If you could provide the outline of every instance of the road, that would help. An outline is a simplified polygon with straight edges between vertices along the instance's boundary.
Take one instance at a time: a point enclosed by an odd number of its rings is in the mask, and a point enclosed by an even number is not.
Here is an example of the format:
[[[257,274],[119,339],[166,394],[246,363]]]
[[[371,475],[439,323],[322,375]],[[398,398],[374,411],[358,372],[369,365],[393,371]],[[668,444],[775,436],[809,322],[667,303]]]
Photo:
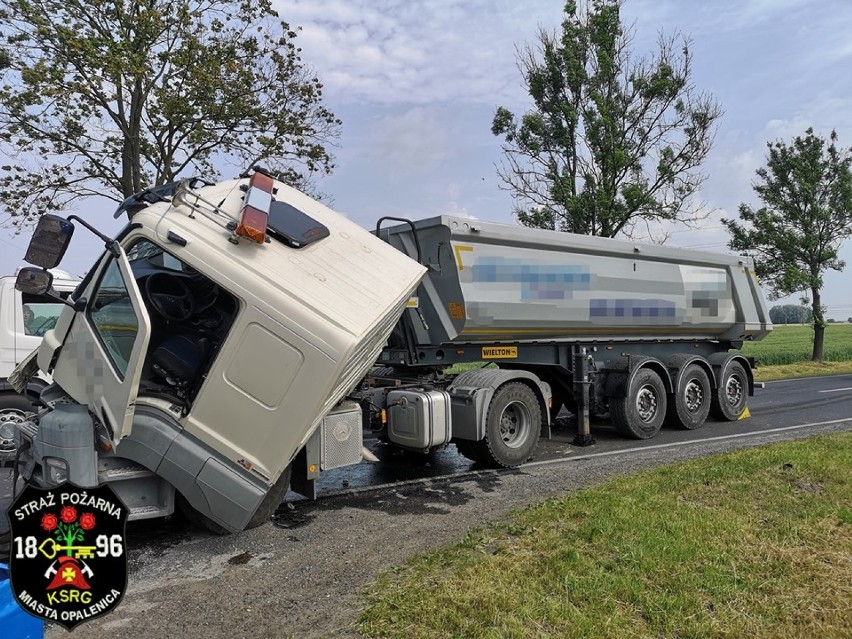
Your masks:
[[[413,466],[410,458],[375,441],[369,445],[384,463],[326,473],[321,482],[319,501],[292,500],[281,507],[279,521],[232,537],[213,537],[177,521],[141,523],[127,527],[130,569],[128,595],[111,615],[76,628],[75,637],[328,637],[355,636],[350,627],[357,614],[360,592],[383,569],[399,564],[413,553],[430,550],[459,539],[469,528],[503,517],[508,511],[625,473],[665,463],[764,444],[852,429],[852,375],[770,382],[751,399],[751,418],[732,423],[709,422],[700,431],[663,430],[655,439],[639,442],[622,439],[605,423],[591,425],[598,442],[588,449],[571,446],[572,430],[562,422],[554,431],[552,439],[542,442],[534,461],[512,471],[482,470],[458,455],[453,445]],[[58,637],[65,632],[51,627],[47,636]]]

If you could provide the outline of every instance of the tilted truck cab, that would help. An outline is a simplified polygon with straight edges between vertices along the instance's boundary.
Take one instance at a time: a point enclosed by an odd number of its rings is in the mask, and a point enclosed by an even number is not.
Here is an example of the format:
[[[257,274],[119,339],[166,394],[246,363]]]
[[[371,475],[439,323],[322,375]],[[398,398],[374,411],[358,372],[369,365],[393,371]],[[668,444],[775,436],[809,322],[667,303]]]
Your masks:
[[[130,206],[132,221],[94,267],[76,298],[77,309],[68,306],[38,351],[38,369],[51,373],[55,383],[42,393],[43,411],[38,421],[25,424],[18,430],[19,470],[26,480],[50,486],[65,478],[85,487],[109,480],[131,510],[131,518],[170,514],[177,502],[216,526],[233,531],[264,521],[287,489],[291,460],[318,428],[333,442],[341,463],[361,460],[360,407],[340,400],[363,378],[377,356],[425,269],[355,224],[281,183],[258,195],[246,178],[194,189],[187,184],[146,206]],[[260,243],[234,233],[245,203],[259,202],[270,223]],[[75,423],[76,440],[69,441],[69,423]],[[344,419],[325,419],[340,413]]]
[[[11,380],[17,389],[40,370],[55,380],[40,393],[38,415],[15,426],[16,469],[25,480],[46,487],[68,480],[85,487],[108,481],[130,508],[130,519],[164,516],[178,509],[215,532],[233,532],[265,522],[289,487],[313,497],[318,473],[362,461],[364,429],[402,450],[425,453],[452,442],[467,458],[485,465],[515,467],[530,459],[563,404],[577,415],[578,444],[590,444],[589,414],[607,415],[625,436],[648,439],[664,425],[699,429],[710,414],[731,421],[741,416],[753,391],[752,362],[737,351],[744,341],[760,339],[772,329],[750,259],[501,225],[444,216],[415,222],[389,217],[372,233],[258,170],[252,176],[211,185],[192,180],[153,189],[128,199],[119,209],[130,221],[115,240],[102,236],[106,248],[34,355],[18,366]],[[41,219],[28,252],[30,262],[44,269],[54,267],[79,219],[50,216]],[[51,278],[35,267],[20,273],[18,287],[43,293]],[[484,362],[491,365],[454,375],[447,370],[455,364]],[[404,224],[381,229],[388,219]]]

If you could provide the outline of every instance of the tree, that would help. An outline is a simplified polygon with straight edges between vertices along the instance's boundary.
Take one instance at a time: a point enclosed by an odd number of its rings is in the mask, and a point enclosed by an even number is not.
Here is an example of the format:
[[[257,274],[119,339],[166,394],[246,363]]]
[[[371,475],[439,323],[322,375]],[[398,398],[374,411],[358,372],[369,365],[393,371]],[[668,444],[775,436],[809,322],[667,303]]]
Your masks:
[[[0,76],[0,150],[9,158],[0,169],[0,204],[19,228],[45,212],[60,209],[85,196],[103,195],[117,201],[146,188],[167,183],[184,174],[215,176],[226,166],[238,167],[237,173],[259,162],[293,182],[331,171],[334,163],[326,146],[338,135],[340,122],[322,103],[322,84],[302,63],[294,41],[298,31],[278,19],[269,0],[248,3],[217,0],[0,0],[0,45],[7,45],[9,67]]]
[[[776,305],[769,309],[770,320],[775,324],[805,324],[813,321],[813,312],[808,308],[802,306],[791,304],[785,305]]]
[[[827,141],[808,127],[803,138],[798,136],[789,145],[783,141],[769,142],[766,167],[756,170],[758,180],[752,187],[764,205],[756,209],[744,203],[739,206],[739,222],[723,218],[723,223],[731,234],[730,248],[735,251],[756,253],[756,271],[762,283],[770,288],[770,297],[775,299],[798,292],[810,292],[814,334],[812,360],[818,362],[823,360],[825,309],[820,301],[824,270],[830,269],[841,271],[845,265],[837,256],[842,242],[852,234],[852,149],[837,149],[837,133],[832,131]]]
[[[632,55],[633,28],[621,24],[621,0],[568,0],[561,34],[541,30],[535,47],[528,46],[518,52],[518,65],[535,106],[518,120],[510,110],[499,106],[492,122],[492,134],[504,137],[504,158],[497,171],[505,189],[513,193],[517,220],[527,226],[603,236],[630,235],[637,223],[657,221],[693,222],[704,217],[691,199],[706,178],[698,169],[710,149],[721,108],[711,96],[697,92],[691,81],[692,59],[689,40],[681,36],[659,37],[657,51],[653,56],[636,58]]]

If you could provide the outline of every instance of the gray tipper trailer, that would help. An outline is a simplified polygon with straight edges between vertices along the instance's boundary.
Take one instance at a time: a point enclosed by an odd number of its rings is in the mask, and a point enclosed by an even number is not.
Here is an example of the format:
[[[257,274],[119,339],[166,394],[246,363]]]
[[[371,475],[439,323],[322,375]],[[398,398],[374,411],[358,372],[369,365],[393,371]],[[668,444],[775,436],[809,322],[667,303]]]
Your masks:
[[[770,324],[748,260],[442,217],[382,230],[379,237],[257,169],[254,174],[212,185],[193,179],[156,188],[128,199],[115,214],[127,214],[130,223],[114,239],[101,235],[106,249],[66,303],[55,328],[9,378],[16,388],[38,372],[53,375],[33,414],[15,427],[14,467],[23,480],[46,489],[67,480],[84,487],[109,482],[130,510],[129,520],[172,515],[176,508],[215,532],[234,532],[266,522],[289,488],[313,497],[318,473],[357,463],[371,454],[362,446],[365,428],[402,449],[425,452],[454,440],[463,454],[482,463],[513,467],[529,459],[559,405],[577,406],[577,413],[606,412],[629,435],[649,438],[667,416],[690,428],[701,426],[711,405],[727,420],[740,416],[753,387],[750,362],[728,349],[766,334]],[[30,294],[43,294],[77,224],[97,232],[78,217],[44,216],[36,227],[26,259],[37,267],[21,270],[16,286]],[[499,365],[454,376],[445,372],[454,363],[485,360]]]
[[[428,267],[428,272],[380,356],[376,387],[363,393],[374,405],[388,408],[387,434],[391,442],[423,451],[453,438],[462,454],[476,461],[510,467],[530,459],[539,439],[564,405],[577,416],[577,445],[592,444],[588,414],[608,415],[625,436],[643,439],[656,436],[664,422],[687,429],[700,428],[710,414],[721,420],[736,420],[744,413],[754,389],[753,361],[736,351],[745,341],[762,339],[773,329],[750,257],[741,257],[441,216],[380,231],[384,240]],[[435,380],[447,366],[482,361],[497,365],[462,373],[446,383],[450,426],[430,424],[428,405],[435,403],[432,383],[417,389],[433,370]],[[425,409],[413,410],[411,392]]]

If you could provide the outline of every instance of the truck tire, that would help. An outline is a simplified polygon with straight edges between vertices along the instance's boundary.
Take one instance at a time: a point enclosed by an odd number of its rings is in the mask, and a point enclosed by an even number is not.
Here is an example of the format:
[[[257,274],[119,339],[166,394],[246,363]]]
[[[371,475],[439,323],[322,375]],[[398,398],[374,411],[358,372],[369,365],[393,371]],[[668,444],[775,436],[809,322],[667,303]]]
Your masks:
[[[216,535],[224,536],[230,534],[230,531],[195,509],[179,492],[176,496],[176,507],[178,511],[189,523],[198,528],[203,528]]]
[[[540,437],[542,420],[541,409],[536,395],[526,384],[513,382],[501,386],[495,393],[491,400],[486,418],[485,437],[482,441],[474,443],[482,462],[492,466],[515,467],[527,461],[534,453]]]
[[[243,529],[248,530],[259,526],[267,522],[280,504],[289,489],[292,469],[292,464],[290,464],[271,488]],[[214,534],[224,536],[232,533],[230,531],[194,508],[189,503],[182,495],[177,494],[177,508],[187,521],[198,527],[204,528]]]
[[[709,413],[712,399],[712,388],[707,374],[699,364],[690,364],[682,372],[676,393],[669,398],[666,420],[668,424],[691,430],[700,428],[705,422]]]
[[[2,392],[0,395],[0,450],[4,450],[8,451],[13,449],[14,424],[23,423],[26,413],[35,412],[32,398],[11,392]]]
[[[395,377],[396,371],[393,367],[381,367],[379,368],[375,368],[369,372],[369,376],[374,377],[387,378],[391,378]]]
[[[25,413],[35,412],[32,398],[12,392],[2,392],[0,395],[0,423],[10,422],[13,423],[18,423],[22,422]]]
[[[746,408],[748,397],[748,377],[745,369],[741,363],[735,361],[730,363],[721,382],[714,392],[711,407],[711,413],[715,418],[725,421],[736,421]]]
[[[659,375],[654,371],[648,368],[642,368],[633,376],[625,396],[621,398],[613,398],[610,402],[610,410],[612,422],[623,435],[637,439],[648,439],[654,437],[660,430],[666,415],[667,403],[667,394],[663,383]]]
[[[292,471],[292,463],[290,463],[266,495],[244,528],[247,530],[257,527],[267,522],[283,500],[289,489]]]

